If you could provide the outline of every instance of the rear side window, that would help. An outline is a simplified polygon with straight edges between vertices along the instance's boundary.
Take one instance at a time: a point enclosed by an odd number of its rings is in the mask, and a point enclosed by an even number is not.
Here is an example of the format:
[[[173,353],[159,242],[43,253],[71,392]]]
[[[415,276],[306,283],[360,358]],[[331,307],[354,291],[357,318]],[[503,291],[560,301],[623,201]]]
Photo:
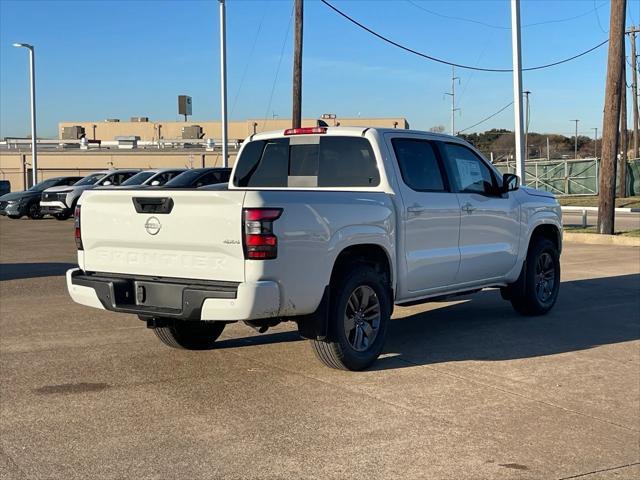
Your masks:
[[[392,139],[393,148],[400,168],[401,174],[406,185],[412,189],[418,191],[445,191],[445,187],[442,174],[434,146],[430,141],[417,139],[401,138]]]
[[[279,188],[322,187],[326,188],[337,187],[367,187],[379,185],[380,178],[372,148],[368,140],[360,137],[346,137],[328,136],[306,138],[298,137],[253,141],[246,145],[236,167],[234,184],[239,187],[272,187]]]

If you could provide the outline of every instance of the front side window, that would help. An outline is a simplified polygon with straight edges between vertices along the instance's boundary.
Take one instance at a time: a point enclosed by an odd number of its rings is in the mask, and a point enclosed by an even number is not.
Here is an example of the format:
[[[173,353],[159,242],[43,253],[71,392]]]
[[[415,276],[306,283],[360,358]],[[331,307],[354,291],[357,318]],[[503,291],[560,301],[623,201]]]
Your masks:
[[[489,168],[480,157],[467,147],[457,144],[445,143],[444,146],[450,171],[458,192],[467,193],[492,194],[495,190],[493,177]]]
[[[212,171],[205,174],[196,181],[194,187],[198,188],[198,187],[227,182],[228,178],[228,172],[225,177],[226,172],[218,171]]]
[[[138,172],[121,172],[112,174],[104,179],[100,182],[103,186],[105,182],[111,182],[110,185],[118,186],[122,184],[126,180],[135,175]]]
[[[396,138],[392,140],[392,144],[404,182],[408,186],[412,189],[418,191],[433,191],[440,192],[445,191],[445,186],[442,173],[438,161],[436,154],[435,147],[432,142],[426,140],[407,138]]]
[[[244,147],[235,171],[234,184],[239,187],[272,187],[276,188],[317,187],[323,188],[340,187],[367,187],[379,185],[380,178],[372,148],[368,140],[360,137],[348,137],[328,136],[315,139],[311,138],[308,143],[301,139],[282,138],[269,140],[260,140],[251,142]]]

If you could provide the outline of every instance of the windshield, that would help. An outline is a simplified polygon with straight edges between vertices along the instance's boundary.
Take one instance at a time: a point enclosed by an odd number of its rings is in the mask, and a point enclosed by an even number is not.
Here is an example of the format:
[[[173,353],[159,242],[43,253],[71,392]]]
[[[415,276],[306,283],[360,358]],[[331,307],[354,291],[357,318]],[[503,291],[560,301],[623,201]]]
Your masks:
[[[103,173],[98,173],[94,174],[91,174],[83,178],[74,184],[74,186],[87,185],[91,185],[95,184],[98,180],[105,176],[105,174]]]
[[[188,187],[192,185],[196,181],[198,177],[204,173],[202,170],[189,170],[182,173],[171,180],[164,185],[167,187]]]
[[[143,171],[134,175],[122,183],[123,186],[130,185],[140,185],[142,184],[151,177],[153,176],[158,172],[148,171]]]
[[[29,191],[35,191],[40,192],[46,189],[57,185],[59,181],[59,179],[49,179],[38,183],[30,188],[29,187]]]

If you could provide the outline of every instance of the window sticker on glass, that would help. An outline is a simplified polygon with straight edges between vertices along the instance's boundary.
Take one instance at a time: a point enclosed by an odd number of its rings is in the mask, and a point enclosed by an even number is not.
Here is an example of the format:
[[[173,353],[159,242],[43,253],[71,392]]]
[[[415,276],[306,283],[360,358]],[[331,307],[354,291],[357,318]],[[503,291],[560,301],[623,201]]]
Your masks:
[[[482,186],[483,178],[480,165],[477,161],[464,159],[460,158],[456,158],[457,167],[459,172],[460,184],[463,190],[474,184]]]

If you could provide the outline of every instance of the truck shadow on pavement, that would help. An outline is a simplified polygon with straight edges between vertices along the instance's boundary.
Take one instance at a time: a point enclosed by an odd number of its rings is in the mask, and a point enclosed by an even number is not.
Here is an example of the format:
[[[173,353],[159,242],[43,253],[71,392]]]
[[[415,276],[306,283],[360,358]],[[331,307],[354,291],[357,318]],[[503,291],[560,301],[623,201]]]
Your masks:
[[[0,264],[0,281],[14,280],[35,278],[55,276],[63,276],[68,269],[77,267],[77,264],[54,262],[46,262],[42,263],[6,263]]]
[[[625,342],[640,339],[640,274],[562,282],[558,300],[553,310],[544,317],[527,317],[516,314],[509,302],[501,300],[499,290],[487,290],[469,297],[460,297],[458,303],[395,319],[391,323],[383,353],[388,355],[380,359],[372,366],[372,370],[391,369],[446,362],[470,360],[494,361],[536,357],[582,350],[604,345]]]
[[[382,357],[369,370],[397,369],[421,365],[470,360],[495,361],[535,357],[583,350],[595,347],[640,339],[640,274],[562,282],[558,303],[548,315],[539,317],[525,317],[516,313],[509,302],[503,301],[498,290],[486,290],[474,295],[453,298],[446,302],[433,302],[425,305],[429,310],[392,319]],[[292,330],[238,338],[227,338],[216,343],[216,349],[237,348],[278,343],[296,342],[302,340],[291,325]],[[403,308],[397,306],[395,316],[404,315]]]

